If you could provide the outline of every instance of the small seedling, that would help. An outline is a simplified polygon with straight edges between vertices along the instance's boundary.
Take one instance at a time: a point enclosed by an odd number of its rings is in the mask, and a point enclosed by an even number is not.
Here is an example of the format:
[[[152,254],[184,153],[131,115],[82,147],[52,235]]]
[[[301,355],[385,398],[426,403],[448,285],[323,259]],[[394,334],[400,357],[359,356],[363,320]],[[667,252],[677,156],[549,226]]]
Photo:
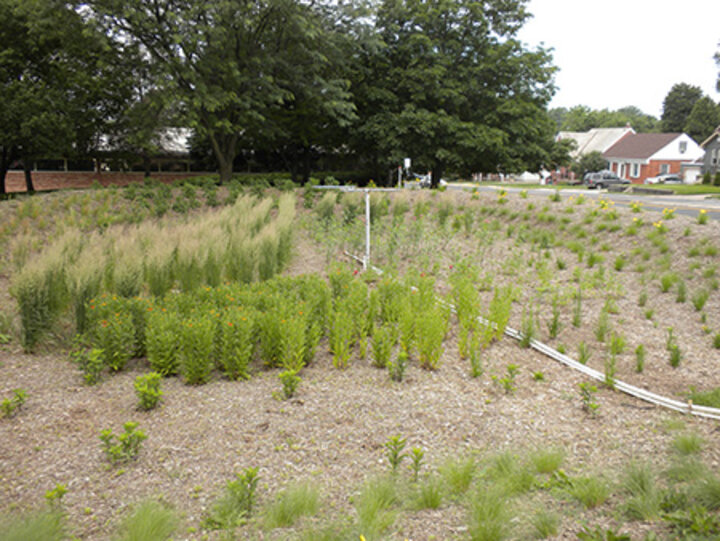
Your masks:
[[[401,463],[407,455],[403,453],[406,445],[406,439],[401,437],[400,435],[396,435],[389,438],[387,442],[384,445],[386,449],[386,456],[390,464],[392,473],[395,473]]]
[[[58,507],[62,504],[62,499],[67,492],[67,488],[65,484],[57,483],[54,489],[46,491],[45,498],[48,503],[51,507]]]
[[[578,347],[578,361],[582,364],[587,364],[591,357],[591,353],[589,348],[583,340]]]
[[[411,469],[413,474],[413,481],[417,482],[419,477],[419,473],[422,466],[423,459],[425,454],[423,449],[417,447],[413,447],[410,453],[410,457],[412,461],[411,465]]]
[[[500,378],[496,376],[493,376],[493,380],[500,384],[506,394],[512,394],[516,391],[515,380],[516,376],[519,370],[518,366],[514,364],[507,365],[507,371],[505,377]]]
[[[286,370],[288,371],[281,372],[278,376],[281,381],[283,389],[283,396],[285,399],[289,399],[293,397],[301,380],[301,379],[297,374],[297,370]]]
[[[635,351],[636,361],[636,372],[640,373],[644,371],[645,355],[645,348],[643,344],[641,344],[636,347]]]
[[[536,381],[544,381],[545,379],[544,375],[542,371],[538,371],[533,373],[533,379]]]
[[[391,379],[398,382],[403,380],[405,371],[408,363],[408,356],[407,352],[403,350],[399,352],[395,360],[389,360],[387,364],[388,369]]]
[[[595,400],[595,395],[597,392],[597,387],[589,383],[580,383],[579,385],[581,396],[583,410],[593,416],[596,416],[599,405]]]
[[[9,418],[15,416],[26,401],[27,394],[25,390],[19,388],[13,390],[13,397],[4,399],[0,404],[0,412],[2,412],[2,416]]]

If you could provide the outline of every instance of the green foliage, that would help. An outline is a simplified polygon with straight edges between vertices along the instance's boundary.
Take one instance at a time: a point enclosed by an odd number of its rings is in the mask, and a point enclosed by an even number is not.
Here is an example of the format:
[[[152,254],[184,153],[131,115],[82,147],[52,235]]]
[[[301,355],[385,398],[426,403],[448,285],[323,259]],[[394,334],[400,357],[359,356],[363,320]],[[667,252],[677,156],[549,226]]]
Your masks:
[[[147,374],[139,376],[135,379],[134,386],[138,399],[138,409],[147,411],[156,407],[160,400],[163,394],[160,388],[160,384],[162,376],[154,371]]]
[[[539,448],[530,454],[530,459],[537,473],[544,474],[550,474],[558,470],[564,461],[565,457],[565,452],[559,448]]]
[[[285,528],[293,526],[300,517],[312,515],[316,513],[320,504],[320,497],[317,489],[309,484],[305,483],[300,483],[291,485],[279,493],[266,509],[263,519],[263,526],[268,529],[281,528]]]
[[[642,343],[636,347],[635,352],[635,356],[636,360],[635,367],[636,372],[641,373],[643,372],[645,363],[645,358],[646,354],[644,345]]]
[[[418,313],[416,318],[418,360],[421,367],[430,370],[437,370],[443,350],[443,344],[449,321],[449,312],[444,306],[436,305]]]
[[[436,475],[431,475],[426,477],[418,484],[411,503],[412,508],[417,510],[432,509],[437,509],[441,506],[443,499],[443,489],[441,480]]]
[[[578,539],[581,541],[631,541],[630,535],[620,534],[611,529],[604,529],[598,525],[595,528],[585,527],[582,531],[578,533]]]
[[[670,352],[669,356],[669,360],[670,364],[673,368],[677,368],[679,366],[682,359],[682,353],[678,344],[674,343],[670,345],[669,353]]]
[[[582,322],[582,290],[579,286],[574,298],[575,302],[574,302],[572,323],[574,327],[579,328]]]
[[[672,450],[680,456],[687,456],[697,454],[701,451],[704,441],[697,433],[688,433],[686,434],[678,434],[674,439],[672,443]]]
[[[498,485],[491,485],[477,490],[471,499],[469,505],[468,531],[469,537],[472,541],[498,541],[510,537],[512,512],[507,496]]]
[[[386,368],[391,358],[393,348],[397,339],[397,332],[394,326],[386,325],[375,326],[372,337],[373,365],[379,368]]]
[[[359,494],[353,501],[357,514],[357,529],[367,539],[380,539],[382,534],[390,528],[396,519],[397,513],[393,508],[398,501],[396,482],[394,476],[371,479],[367,481]]]
[[[570,483],[567,489],[568,493],[582,504],[587,509],[591,509],[603,504],[610,495],[610,488],[607,482],[602,478],[595,476],[584,476],[570,479]]]
[[[561,518],[558,514],[541,507],[540,509],[536,510],[530,519],[530,523],[533,529],[533,534],[536,539],[545,539],[557,535],[559,527],[561,523]]]
[[[624,511],[628,518],[635,520],[651,520],[656,518],[660,515],[662,498],[662,494],[650,465],[646,463],[631,462],[624,471],[621,484],[628,497],[622,505]]]
[[[5,398],[0,404],[0,411],[3,417],[8,418],[15,416],[22,407],[26,400],[27,396],[26,390],[19,388],[13,390],[13,398]]]
[[[26,513],[21,515],[9,514],[0,517],[0,538],[4,541],[59,541],[67,539],[67,531],[64,514],[59,509],[52,509]]]
[[[695,292],[692,297],[692,303],[696,311],[701,311],[704,307],[709,297],[709,291],[705,289],[702,289]]]
[[[425,453],[423,449],[418,447],[413,447],[410,451],[409,456],[411,459],[411,465],[410,465],[413,476],[413,481],[417,482],[419,477],[420,470],[421,470]]]
[[[177,512],[162,503],[152,500],[147,500],[138,504],[129,516],[122,521],[114,538],[118,541],[162,541],[170,539],[178,528],[180,521]]]
[[[578,346],[578,361],[582,364],[587,364],[591,357],[591,352],[589,348],[585,342],[581,341]]]
[[[354,329],[354,325],[351,314],[345,310],[337,310],[332,317],[332,324],[330,328],[329,339],[330,348],[333,354],[333,365],[337,368],[347,368],[350,358],[353,341],[352,341]]]
[[[138,424],[134,422],[126,422],[123,426],[124,432],[116,436],[111,429],[106,429],[101,432],[100,437],[106,457],[114,464],[128,462],[135,459],[140,450],[141,444],[147,437],[143,431],[137,429]]]
[[[439,472],[450,495],[457,496],[461,495],[467,492],[473,480],[477,467],[477,463],[474,457],[468,456],[463,458],[451,459],[447,461],[439,468]]]
[[[720,387],[719,387],[705,391],[698,391],[692,387],[686,396],[691,400],[694,404],[711,407],[720,408]]]
[[[503,389],[506,394],[514,394],[516,388],[515,383],[515,379],[519,371],[519,366],[514,364],[509,364],[506,368],[506,373],[504,377],[493,376],[493,380],[497,382]]]
[[[560,319],[560,311],[559,302],[557,296],[554,296],[552,300],[552,312],[551,319],[547,322],[549,335],[552,339],[557,338],[557,337],[561,328]]]
[[[247,468],[242,472],[236,474],[236,478],[226,483],[224,494],[212,504],[205,522],[209,527],[216,529],[232,529],[245,523],[252,514],[256,497],[257,486],[259,481],[258,468]]]
[[[521,347],[525,348],[529,348],[535,337],[536,331],[535,319],[532,308],[526,309],[523,314],[522,329],[520,343]]]

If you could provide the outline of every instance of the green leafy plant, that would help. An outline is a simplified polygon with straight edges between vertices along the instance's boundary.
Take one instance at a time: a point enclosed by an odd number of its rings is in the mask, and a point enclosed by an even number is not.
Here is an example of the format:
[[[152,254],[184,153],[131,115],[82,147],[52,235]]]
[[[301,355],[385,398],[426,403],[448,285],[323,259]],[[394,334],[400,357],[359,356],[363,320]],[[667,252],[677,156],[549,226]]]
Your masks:
[[[560,315],[559,302],[557,296],[554,296],[552,302],[552,312],[551,319],[547,322],[548,327],[549,337],[553,339],[557,337],[561,328],[560,321]]]
[[[13,390],[13,398],[5,398],[0,404],[0,411],[3,417],[8,418],[15,416],[26,401],[27,395],[26,391],[20,388],[18,388]]]
[[[176,312],[159,309],[160,310],[152,310],[147,320],[146,341],[146,348],[147,358],[153,371],[157,372],[164,376],[175,375],[178,370],[178,335],[181,331],[180,328],[181,322]]]
[[[579,328],[582,322],[582,289],[579,287],[576,292],[575,296],[575,300],[573,310],[573,314],[572,323],[574,327]]]
[[[301,380],[301,378],[297,375],[297,371],[293,370],[288,370],[281,372],[278,376],[282,384],[283,391],[283,395],[285,399],[289,399],[293,397]]]
[[[604,503],[610,495],[610,488],[607,482],[600,477],[594,476],[586,476],[571,479],[567,490],[570,495],[581,503],[588,509],[592,509]]]
[[[399,351],[395,360],[389,360],[387,366],[391,380],[399,382],[403,380],[406,369],[409,361],[407,351]]]
[[[529,308],[524,312],[522,320],[522,329],[520,343],[521,347],[525,348],[529,348],[535,336],[536,332],[535,320],[532,308]]]
[[[509,364],[506,368],[506,372],[505,376],[501,377],[493,376],[493,379],[502,387],[506,394],[514,394],[516,389],[515,382],[516,377],[519,371],[519,366],[514,364]]]
[[[99,320],[94,331],[96,348],[103,351],[105,364],[113,371],[120,371],[132,357],[136,349],[135,334],[135,328],[131,313],[124,311],[109,314],[104,318]]]
[[[254,313],[248,310],[227,310],[220,326],[219,339],[219,362],[226,377],[232,380],[243,379],[249,379],[250,375],[248,370],[255,348],[255,318]],[[297,359],[290,354],[291,359],[297,363]],[[290,330],[288,334],[296,338]]]
[[[448,310],[441,306],[437,305],[426,310],[419,314],[416,321],[417,329],[417,340],[418,360],[421,367],[430,370],[436,370],[439,365],[441,355],[443,351],[443,343],[445,335],[447,331],[449,316]]]
[[[669,360],[670,364],[673,368],[677,368],[679,366],[682,359],[682,353],[678,344],[674,343],[670,345],[669,356]]]
[[[641,373],[643,372],[645,363],[645,358],[646,354],[644,345],[642,343],[636,347],[635,352],[635,360],[636,358],[635,368],[636,372]]]
[[[373,365],[378,368],[385,368],[391,360],[392,351],[397,339],[397,332],[395,327],[389,324],[386,324],[375,327],[372,336]]]
[[[334,313],[330,330],[329,341],[333,356],[333,365],[337,368],[347,368],[350,359],[353,331],[353,323],[351,315],[347,311],[339,310]]]
[[[180,327],[178,354],[179,371],[186,383],[192,385],[203,384],[209,381],[213,366],[212,354],[214,349],[215,323],[208,315],[199,315],[183,322]]]
[[[692,303],[696,311],[701,311],[704,307],[709,297],[709,291],[705,289],[702,289],[695,292],[692,297]]]
[[[160,400],[163,394],[160,388],[160,384],[162,377],[159,373],[151,372],[147,374],[138,376],[135,380],[134,385],[135,390],[138,397],[138,409],[147,411],[156,407]]]
[[[135,422],[126,422],[123,426],[124,432],[116,436],[111,429],[106,429],[101,432],[100,437],[106,457],[113,463],[123,463],[135,459],[139,451],[142,443],[147,437],[143,431],[137,429],[138,424]]]
[[[67,492],[67,488],[65,484],[57,483],[54,488],[45,492],[45,499],[51,508],[59,508],[62,504],[62,500]]]
[[[557,535],[561,520],[561,518],[558,514],[541,507],[540,509],[536,510],[530,519],[530,523],[533,529],[534,538],[543,539]]]
[[[424,450],[418,447],[413,447],[410,452],[411,463],[410,466],[414,482],[418,481],[420,471],[422,467],[425,453]]]

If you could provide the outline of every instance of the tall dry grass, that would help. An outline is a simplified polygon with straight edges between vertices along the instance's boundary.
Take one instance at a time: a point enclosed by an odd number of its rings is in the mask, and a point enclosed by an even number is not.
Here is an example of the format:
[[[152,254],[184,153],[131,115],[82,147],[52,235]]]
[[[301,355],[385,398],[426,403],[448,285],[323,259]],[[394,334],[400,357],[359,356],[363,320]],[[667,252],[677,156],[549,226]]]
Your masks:
[[[208,211],[182,221],[167,219],[109,228],[102,234],[86,234],[74,229],[69,230],[34,258],[23,257],[21,267],[12,279],[11,293],[18,302],[22,328],[22,343],[27,350],[31,350],[59,315],[69,308],[73,309],[76,331],[84,332],[86,320],[85,307],[88,301],[102,291],[132,297],[143,293],[160,296],[175,288],[190,291],[202,285],[218,285],[222,280],[246,282],[272,277],[286,266],[291,256],[293,223],[296,203],[294,194],[284,193],[275,202],[270,198],[260,199],[250,196],[239,197],[234,204],[219,211]]]

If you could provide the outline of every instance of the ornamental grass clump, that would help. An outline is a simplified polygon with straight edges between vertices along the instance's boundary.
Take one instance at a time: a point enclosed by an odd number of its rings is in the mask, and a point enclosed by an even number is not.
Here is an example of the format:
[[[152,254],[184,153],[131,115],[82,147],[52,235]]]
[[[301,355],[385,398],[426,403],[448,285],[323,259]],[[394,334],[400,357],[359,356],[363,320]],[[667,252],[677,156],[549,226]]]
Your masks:
[[[319,491],[313,486],[307,483],[297,483],[289,486],[277,494],[273,502],[269,504],[265,510],[263,520],[263,525],[265,529],[285,528],[292,527],[302,516],[311,516],[315,514],[320,506],[320,498]]]

